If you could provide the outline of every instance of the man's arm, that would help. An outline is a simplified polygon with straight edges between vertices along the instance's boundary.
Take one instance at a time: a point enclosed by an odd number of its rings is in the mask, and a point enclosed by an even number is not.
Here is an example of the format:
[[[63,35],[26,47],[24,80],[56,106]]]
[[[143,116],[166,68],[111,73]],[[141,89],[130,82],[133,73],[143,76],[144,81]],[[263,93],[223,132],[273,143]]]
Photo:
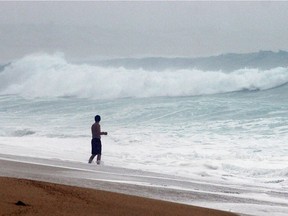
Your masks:
[[[101,126],[99,125],[100,136],[101,135],[107,135],[109,133],[105,132],[102,132],[101,130]]]

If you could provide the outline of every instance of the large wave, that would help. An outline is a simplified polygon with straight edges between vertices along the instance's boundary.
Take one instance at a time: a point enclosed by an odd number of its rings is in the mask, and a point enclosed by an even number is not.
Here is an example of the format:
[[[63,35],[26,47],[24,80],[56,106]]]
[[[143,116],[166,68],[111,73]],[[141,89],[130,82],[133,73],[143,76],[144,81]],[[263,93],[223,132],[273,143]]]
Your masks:
[[[0,74],[0,94],[17,94],[26,97],[61,97],[72,96],[84,98],[106,99],[130,97],[146,97],[169,96],[187,96],[222,93],[245,90],[264,90],[277,87],[288,82],[288,68],[280,67],[268,70],[250,69],[243,69],[225,73],[221,71],[203,71],[195,69],[183,69],[159,71],[148,71],[141,69],[127,69],[123,67],[103,67],[86,64],[73,64],[68,62],[62,54],[56,54],[52,55],[44,54],[37,54],[27,56],[21,59],[17,60],[6,66]]]

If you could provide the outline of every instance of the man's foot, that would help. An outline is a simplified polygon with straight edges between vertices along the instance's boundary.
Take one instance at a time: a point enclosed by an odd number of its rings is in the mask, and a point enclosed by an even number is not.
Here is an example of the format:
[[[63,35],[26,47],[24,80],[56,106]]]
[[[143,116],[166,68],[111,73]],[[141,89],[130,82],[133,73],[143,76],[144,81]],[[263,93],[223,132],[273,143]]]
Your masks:
[[[91,164],[92,162],[91,158],[90,160],[89,158],[88,163]]]
[[[100,165],[100,160],[97,160],[96,164],[97,162],[97,165]]]

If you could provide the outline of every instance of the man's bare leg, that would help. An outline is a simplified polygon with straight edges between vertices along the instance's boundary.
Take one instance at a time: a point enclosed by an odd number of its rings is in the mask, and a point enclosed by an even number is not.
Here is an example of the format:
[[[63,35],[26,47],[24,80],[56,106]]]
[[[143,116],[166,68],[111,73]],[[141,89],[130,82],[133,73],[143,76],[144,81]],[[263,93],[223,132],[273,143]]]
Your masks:
[[[98,154],[97,157],[97,163],[99,166],[101,159],[101,154]]]
[[[92,154],[90,158],[89,159],[88,163],[92,163],[93,160],[96,155]]]

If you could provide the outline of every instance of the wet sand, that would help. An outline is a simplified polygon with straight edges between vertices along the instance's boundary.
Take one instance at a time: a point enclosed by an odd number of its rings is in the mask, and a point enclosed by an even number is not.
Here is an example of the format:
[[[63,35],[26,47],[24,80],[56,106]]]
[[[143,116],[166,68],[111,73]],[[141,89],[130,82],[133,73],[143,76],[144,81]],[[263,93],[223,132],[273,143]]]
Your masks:
[[[119,216],[123,215],[127,216],[131,215],[136,216],[170,215],[177,216],[175,215],[216,216],[232,216],[236,214],[216,210],[163,201],[111,192],[65,185],[15,178],[0,177],[0,192],[1,196],[0,205],[0,215],[59,215],[68,216],[91,215],[108,216],[115,215]]]

